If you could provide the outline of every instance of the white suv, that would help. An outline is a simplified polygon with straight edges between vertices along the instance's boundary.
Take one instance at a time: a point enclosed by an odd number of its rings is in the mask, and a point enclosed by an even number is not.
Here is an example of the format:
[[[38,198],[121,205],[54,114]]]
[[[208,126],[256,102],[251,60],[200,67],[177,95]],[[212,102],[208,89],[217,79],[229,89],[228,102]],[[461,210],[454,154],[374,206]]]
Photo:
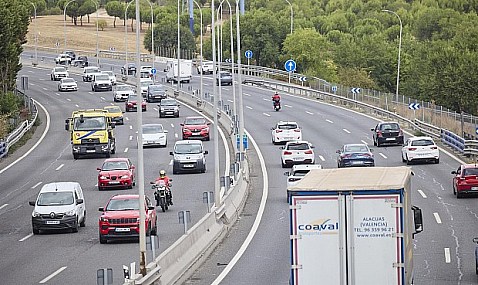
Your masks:
[[[272,142],[273,144],[284,143],[288,141],[291,141],[302,140],[302,133],[301,129],[296,122],[290,121],[279,121],[271,130]]]
[[[206,173],[206,163],[205,156],[209,152],[206,150],[204,150],[202,141],[198,140],[180,140],[175,143],[173,150],[169,155],[173,155],[173,174],[177,174],[181,172],[197,172]]]
[[[212,74],[214,69],[214,67],[213,62],[205,61],[203,61],[202,64],[197,66],[197,70],[198,74]]]
[[[86,207],[81,186],[78,182],[55,182],[44,185],[41,190],[36,200],[28,203],[35,208],[32,213],[32,226],[33,234],[39,234],[41,230],[53,230],[68,229],[74,232],[78,232],[80,226],[84,228],[86,220]]]

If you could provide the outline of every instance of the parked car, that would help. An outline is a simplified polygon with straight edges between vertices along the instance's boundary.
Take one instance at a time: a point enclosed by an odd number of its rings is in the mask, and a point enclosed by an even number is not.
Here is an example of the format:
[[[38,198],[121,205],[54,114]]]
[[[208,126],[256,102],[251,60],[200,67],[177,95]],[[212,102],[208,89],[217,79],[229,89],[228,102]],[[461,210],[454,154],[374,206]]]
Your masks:
[[[374,156],[371,149],[365,144],[344,144],[342,148],[336,151],[338,155],[337,160],[337,164],[339,168],[344,167],[349,167],[368,166],[372,167],[375,166]]]
[[[179,105],[177,101],[176,100],[171,98],[166,98],[168,99],[162,99],[159,105],[158,104],[159,110],[159,117],[162,118],[168,116],[179,117],[179,113],[180,113],[179,109]]]
[[[117,83],[116,77],[114,73],[112,72],[114,71],[102,71],[101,73],[107,74],[109,78],[112,85],[116,85]]]
[[[100,168],[97,168],[98,172],[98,191],[104,190],[110,188],[122,188],[131,189],[135,184],[136,179],[135,174],[135,167],[132,163],[129,158],[110,158],[105,160]]]
[[[111,118],[111,120],[117,124],[119,124],[123,125],[124,123],[123,112],[119,106],[113,105],[108,105],[110,106],[105,106],[103,109],[107,111],[107,117]]]
[[[290,141],[298,140],[298,141],[302,140],[302,133],[301,129],[296,122],[290,121],[280,121],[272,128],[271,129],[272,142],[273,144],[284,143]]]
[[[128,96],[136,94],[132,86],[124,84],[118,84],[120,85],[116,85],[114,89],[114,101],[116,102],[123,101],[127,101],[128,97]]]
[[[38,234],[44,230],[53,230],[68,229],[74,232],[78,232],[80,226],[84,228],[86,220],[86,207],[81,185],[77,182],[55,182],[44,184],[39,193],[35,201],[30,201],[29,204],[34,207],[32,214],[32,226],[33,234]]]
[[[183,123],[180,124],[182,128],[182,138],[183,140],[192,138],[197,139],[202,139],[208,141],[210,140],[210,131],[209,127],[210,123],[206,121],[205,117],[186,117]]]
[[[165,88],[163,85],[159,84],[153,84],[147,86],[147,90],[146,101],[149,102],[159,102],[167,97]]]
[[[287,176],[287,188],[293,186],[299,182],[311,169],[322,169],[322,166],[318,164],[314,164],[310,165],[311,164],[307,164],[305,165],[293,165],[293,166],[290,172],[288,171],[283,174]]]
[[[135,94],[130,94],[128,97],[127,101],[125,103],[125,111],[128,112],[132,111],[136,111],[137,109],[138,100],[141,100],[141,107],[143,112],[147,110],[146,103],[144,100],[140,99],[137,98],[139,97]]]
[[[288,141],[285,146],[281,147],[282,152],[281,155],[281,163],[283,168],[287,167],[291,167],[292,165],[299,164],[315,164],[315,155],[313,150],[314,146],[307,141]]]
[[[95,74],[100,73],[100,69],[98,67],[94,66],[88,66],[83,68],[83,72],[82,76],[83,82],[88,82],[92,81],[94,73]]]
[[[140,230],[139,229],[139,195],[131,195],[115,195],[111,197],[105,206],[98,209],[101,213],[99,220],[99,240],[101,244],[106,244],[109,240],[120,239],[138,239]],[[146,235],[157,235],[157,217],[155,209],[149,198],[145,195],[145,211]]]
[[[438,164],[439,162],[439,152],[438,147],[435,143],[431,137],[426,137],[422,136],[420,137],[412,137],[407,140],[402,148],[402,161],[408,164],[418,161],[422,161],[426,162],[431,161]]]
[[[400,127],[399,123],[395,122],[380,122],[373,128],[371,130],[373,133],[373,138],[374,146],[380,147],[385,144],[390,144],[403,145],[404,143],[403,131]]]
[[[167,145],[167,135],[168,131],[164,129],[162,124],[146,124],[142,125],[142,143],[144,147],[153,146],[159,146],[166,147]]]
[[[70,75],[65,67],[54,67],[51,72],[50,76],[52,81],[56,81],[62,79],[62,78],[66,78]]]
[[[464,195],[478,193],[478,164],[464,164],[460,165],[456,171],[452,171],[451,174],[454,174],[453,181],[453,194],[458,198],[462,198]]]
[[[100,91],[112,91],[113,88],[110,79],[109,75],[104,73],[97,73],[92,76],[91,89],[91,90],[95,92]]]
[[[58,91],[76,91],[78,90],[77,81],[72,78],[62,78],[58,84]]]
[[[173,174],[177,174],[183,172],[195,172],[206,173],[206,161],[205,157],[208,153],[208,151],[204,149],[202,141],[198,140],[182,140],[176,142],[170,155],[174,156],[173,157]]]
[[[232,75],[230,72],[226,71],[222,71],[217,74],[216,83],[217,86],[222,85],[220,86],[228,85],[232,85],[233,81]]]

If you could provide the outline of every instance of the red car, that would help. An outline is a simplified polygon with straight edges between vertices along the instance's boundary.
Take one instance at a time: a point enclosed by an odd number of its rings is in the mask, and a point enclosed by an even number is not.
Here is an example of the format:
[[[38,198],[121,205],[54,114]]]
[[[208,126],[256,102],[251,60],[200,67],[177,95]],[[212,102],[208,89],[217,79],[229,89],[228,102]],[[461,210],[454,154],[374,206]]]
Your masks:
[[[109,188],[124,188],[131,189],[135,184],[135,167],[132,163],[128,158],[110,158],[105,160],[101,168],[97,168],[98,172],[98,190],[100,191]]]
[[[137,104],[138,98],[136,94],[130,94],[128,97],[128,98],[125,103],[125,110],[126,112],[135,111],[137,110]],[[142,112],[143,110],[143,112],[147,110],[146,103],[143,99],[141,102]]]
[[[463,197],[464,194],[478,193],[478,165],[474,164],[463,164],[455,171],[450,172],[455,175],[453,179],[453,193],[459,198]]]
[[[105,244],[109,239],[134,238],[139,238],[139,195],[116,195],[111,197],[105,207],[100,207],[99,210],[102,213],[99,219],[99,239],[101,244]],[[157,218],[155,208],[148,197],[145,196],[145,204],[146,218],[145,222],[146,228],[146,235],[157,235]]]
[[[209,127],[210,123],[206,121],[205,117],[186,117],[183,124],[181,124],[182,128],[182,136],[183,140],[191,138],[196,139],[202,139],[208,141],[210,140],[210,129]]]

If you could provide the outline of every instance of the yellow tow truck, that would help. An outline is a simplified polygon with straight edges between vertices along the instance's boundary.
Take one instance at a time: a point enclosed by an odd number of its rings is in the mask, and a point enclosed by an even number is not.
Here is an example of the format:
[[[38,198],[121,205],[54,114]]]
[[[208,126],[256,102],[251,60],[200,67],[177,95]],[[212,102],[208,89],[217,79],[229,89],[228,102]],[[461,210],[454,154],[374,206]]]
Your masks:
[[[108,111],[101,109],[87,109],[85,110],[81,110],[73,111],[72,116],[65,120],[65,129],[70,132],[70,138],[72,146],[72,151],[74,159],[78,159],[82,155],[100,154],[108,157],[116,152],[116,144],[113,129],[115,128],[115,124],[108,115]]]

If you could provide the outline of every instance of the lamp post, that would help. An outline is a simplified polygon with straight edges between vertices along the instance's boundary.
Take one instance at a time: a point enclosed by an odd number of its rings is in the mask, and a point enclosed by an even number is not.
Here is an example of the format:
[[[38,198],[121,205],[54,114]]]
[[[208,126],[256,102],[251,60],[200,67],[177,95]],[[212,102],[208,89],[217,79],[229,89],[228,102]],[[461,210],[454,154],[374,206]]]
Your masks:
[[[198,7],[200,14],[200,66],[202,70],[203,62],[203,17],[202,10],[200,6],[196,0],[193,0],[194,4]],[[202,101],[203,97],[203,73],[201,69],[200,78],[200,98]]]
[[[218,25],[217,29],[218,33],[217,38],[217,55],[218,73],[219,71],[218,79],[214,78],[213,80],[218,80],[218,87],[219,85],[218,92],[219,107],[221,110],[223,105],[222,102],[222,89],[221,74],[222,68],[221,70],[222,58],[222,2],[220,2],[216,11],[216,17],[219,21],[221,15],[221,25]]]
[[[99,6],[97,1],[95,0],[90,0],[95,4],[96,10],[96,52],[97,66],[100,67],[99,58],[99,44],[98,29],[99,25],[98,20],[98,14]]]
[[[239,122],[239,137],[240,143],[239,156],[240,166],[242,170],[242,163],[244,159],[244,144],[242,142],[244,134],[244,120],[243,99],[242,88],[241,71],[242,73],[241,66],[241,55],[240,38],[239,3],[240,0],[236,0],[236,35],[237,49],[238,59],[237,61],[238,75],[239,89],[238,87],[239,96],[239,100],[238,104],[239,110],[238,118]]]
[[[401,52],[402,32],[402,28],[403,30],[402,22],[400,17],[396,12],[389,10],[384,9],[383,12],[387,12],[395,15],[399,20],[400,25],[399,38],[398,56],[397,69],[396,89],[396,99],[398,99],[399,93],[399,84],[400,70]]]
[[[177,10],[177,62],[178,66],[177,68],[178,72],[177,85],[177,93],[179,96],[180,88],[180,0],[178,0],[177,5],[178,5]],[[174,66],[172,66],[173,70],[173,79],[174,77]]]
[[[214,110],[213,114],[214,124],[213,132],[214,140],[214,196],[215,208],[218,209],[220,208],[220,183],[219,154],[219,146],[218,123],[218,114],[217,97],[216,95],[217,91],[217,87],[215,83],[213,83],[213,96],[214,104],[213,102]],[[217,79],[216,64],[216,59],[215,26],[215,1],[211,0],[211,35],[212,49],[213,71],[213,80]]]
[[[127,11],[129,7],[130,4],[134,2],[135,1],[131,1],[127,3],[125,10],[125,17],[124,15],[125,23],[125,74],[126,72],[125,77],[126,79],[129,74],[128,59],[128,53],[127,36]]]
[[[35,23],[34,37],[35,47],[35,60],[33,64],[35,67],[38,63],[37,44],[37,39],[38,37],[37,32],[37,28]],[[37,16],[37,12],[36,5],[32,2],[29,3],[32,4],[34,8],[34,18],[36,21]]]
[[[154,42],[154,16],[153,7],[151,1],[147,0],[148,4],[150,5],[151,11],[151,48],[152,62],[152,66],[153,70],[155,68],[154,63],[155,59]],[[154,84],[154,74],[152,77],[153,82]]]
[[[291,22],[290,27],[290,32],[292,35],[293,29],[293,8],[291,3],[287,0],[284,0],[289,4],[290,8],[290,12],[291,10],[290,15]]]
[[[65,51],[67,48],[67,44],[66,27],[66,10],[69,4],[73,2],[76,2],[76,0],[71,0],[65,5],[64,10],[64,47]]]

